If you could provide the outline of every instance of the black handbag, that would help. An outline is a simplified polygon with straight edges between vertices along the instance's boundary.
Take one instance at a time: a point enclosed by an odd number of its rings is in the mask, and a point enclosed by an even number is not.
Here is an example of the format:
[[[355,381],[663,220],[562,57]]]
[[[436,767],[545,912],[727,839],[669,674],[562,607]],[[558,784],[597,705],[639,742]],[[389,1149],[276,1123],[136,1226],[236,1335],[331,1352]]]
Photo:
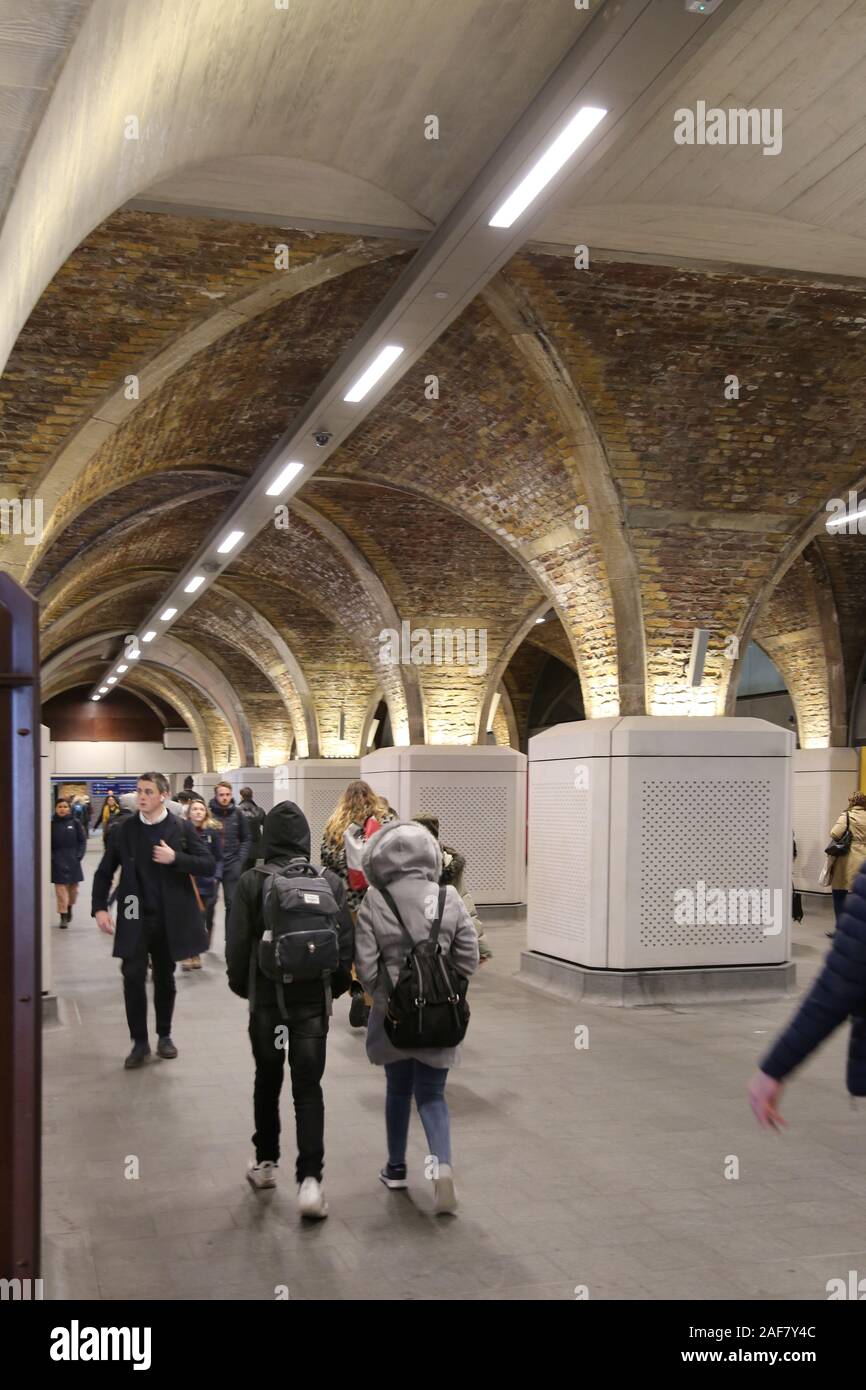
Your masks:
[[[453,1047],[461,1042],[467,1030],[470,1013],[467,999],[468,979],[459,972],[449,957],[443,954],[438,939],[447,891],[447,886],[440,886],[436,917],[429,937],[416,943],[403,922],[394,899],[387,889],[379,890],[408,940],[410,948],[393,989],[389,992],[384,1020],[385,1033],[395,1047],[408,1049]]]
[[[853,839],[853,835],[850,826],[850,817],[848,812],[846,812],[846,830],[841,836],[835,837],[831,836],[830,842],[825,849],[825,854],[834,858],[840,857],[846,855],[850,850]]]

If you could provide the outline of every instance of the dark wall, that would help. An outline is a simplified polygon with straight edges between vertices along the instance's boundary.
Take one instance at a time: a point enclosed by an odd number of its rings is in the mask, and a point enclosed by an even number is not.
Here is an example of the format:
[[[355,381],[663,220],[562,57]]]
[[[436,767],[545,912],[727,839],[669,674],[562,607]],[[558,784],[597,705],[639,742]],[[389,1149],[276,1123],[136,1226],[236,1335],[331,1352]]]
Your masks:
[[[186,727],[185,722],[169,705],[155,700],[160,712],[159,718],[152,708],[126,689],[119,689],[100,702],[90,700],[90,686],[81,686],[64,692],[47,701],[42,708],[42,722],[50,729],[52,741],[162,741],[165,726],[177,728]]]

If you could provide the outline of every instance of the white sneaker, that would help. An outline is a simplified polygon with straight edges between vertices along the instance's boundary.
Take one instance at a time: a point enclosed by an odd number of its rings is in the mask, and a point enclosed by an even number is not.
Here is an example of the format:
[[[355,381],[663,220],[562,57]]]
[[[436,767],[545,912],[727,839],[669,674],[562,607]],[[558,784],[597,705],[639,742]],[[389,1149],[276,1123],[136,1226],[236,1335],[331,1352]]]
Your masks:
[[[321,1182],[311,1177],[307,1177],[300,1186],[298,1196],[298,1210],[303,1217],[323,1219],[328,1215],[328,1204],[325,1199]]]
[[[436,1214],[452,1213],[456,1210],[458,1202],[451,1165],[441,1163],[438,1167],[438,1175],[433,1179],[434,1193],[434,1210]]]
[[[268,1161],[258,1162],[250,1161],[246,1175],[247,1179],[254,1188],[258,1189],[275,1188],[277,1183],[278,1164]]]

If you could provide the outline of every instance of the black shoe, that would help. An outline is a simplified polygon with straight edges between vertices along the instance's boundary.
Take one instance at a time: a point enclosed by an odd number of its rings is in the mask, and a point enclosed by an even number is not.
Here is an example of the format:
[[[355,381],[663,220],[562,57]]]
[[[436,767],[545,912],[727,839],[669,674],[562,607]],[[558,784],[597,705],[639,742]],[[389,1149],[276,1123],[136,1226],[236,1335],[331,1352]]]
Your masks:
[[[175,1059],[178,1055],[178,1051],[170,1036],[166,1036],[159,1039],[157,1047],[157,1052],[158,1056],[164,1059]]]
[[[392,1166],[389,1162],[380,1172],[379,1179],[388,1189],[406,1189],[408,1185],[406,1164]]]
[[[351,1026],[357,1028],[365,1028],[368,1022],[370,1011],[370,1006],[365,1003],[363,993],[359,991],[353,995],[349,1013],[349,1021]]]
[[[146,1057],[152,1052],[148,1043],[135,1042],[131,1051],[125,1060],[124,1065],[125,1069],[135,1069],[142,1066]]]
[[[69,914],[65,913],[60,913],[60,921],[59,925],[61,929],[66,929],[68,925],[69,918]]]

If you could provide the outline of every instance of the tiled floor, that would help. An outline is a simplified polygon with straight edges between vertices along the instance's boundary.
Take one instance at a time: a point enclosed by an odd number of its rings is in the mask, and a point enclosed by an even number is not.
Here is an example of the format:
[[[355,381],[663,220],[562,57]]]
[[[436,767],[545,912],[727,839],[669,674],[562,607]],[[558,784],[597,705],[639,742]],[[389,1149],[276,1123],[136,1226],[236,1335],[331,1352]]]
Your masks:
[[[284,1162],[280,1190],[254,1194],[244,1180],[251,1129],[251,1068],[244,1004],[229,993],[217,955],[195,976],[180,976],[174,1035],[181,1057],[126,1074],[120,1065],[128,1047],[117,962],[87,914],[90,875],[71,930],[52,934],[63,1022],[45,1030],[44,1157],[45,1294],[47,1298],[290,1299],[572,1299],[583,1284],[591,1299],[826,1298],[826,1280],[866,1272],[866,1110],[852,1108],[844,1088],[845,1029],[791,1083],[783,1101],[790,1128],[782,1137],[758,1131],[744,1089],[759,1053],[792,1010],[793,1002],[629,1011],[569,1005],[514,982],[524,927],[510,922],[489,927],[495,956],[472,985],[473,1018],[462,1065],[449,1082],[461,1206],[458,1217],[433,1218],[420,1124],[413,1119],[409,1194],[387,1193],[375,1178],[383,1155],[383,1073],[367,1064],[362,1035],[348,1028],[346,1001],[335,1006],[325,1081],[327,1222],[304,1228],[295,1212],[291,1164]],[[812,906],[796,937],[800,984],[810,981],[826,947],[823,919]],[[577,1023],[589,1026],[589,1049],[574,1049]],[[739,1179],[725,1178],[731,1155],[739,1161]],[[284,1091],[284,1127],[292,1128],[291,1101]],[[140,1176],[125,1177],[136,1158]]]

